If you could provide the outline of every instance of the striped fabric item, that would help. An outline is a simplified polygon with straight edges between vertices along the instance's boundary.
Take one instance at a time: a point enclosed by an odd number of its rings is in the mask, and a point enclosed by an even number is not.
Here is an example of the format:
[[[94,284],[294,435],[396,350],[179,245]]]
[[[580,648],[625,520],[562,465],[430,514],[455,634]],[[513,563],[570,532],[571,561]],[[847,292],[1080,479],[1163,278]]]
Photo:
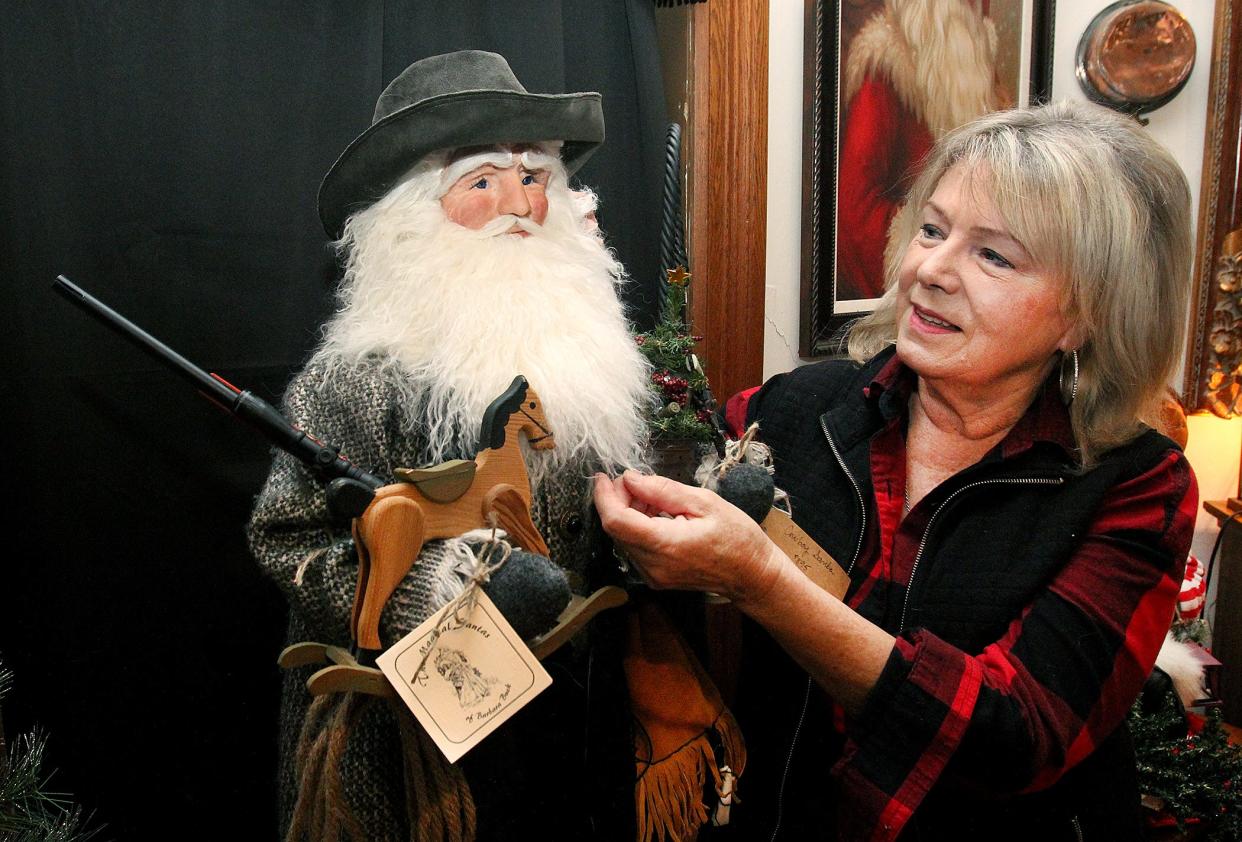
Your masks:
[[[1202,614],[1206,596],[1206,582],[1204,576],[1204,567],[1193,554],[1188,557],[1177,604],[1177,613],[1180,620],[1185,621],[1198,619]]]

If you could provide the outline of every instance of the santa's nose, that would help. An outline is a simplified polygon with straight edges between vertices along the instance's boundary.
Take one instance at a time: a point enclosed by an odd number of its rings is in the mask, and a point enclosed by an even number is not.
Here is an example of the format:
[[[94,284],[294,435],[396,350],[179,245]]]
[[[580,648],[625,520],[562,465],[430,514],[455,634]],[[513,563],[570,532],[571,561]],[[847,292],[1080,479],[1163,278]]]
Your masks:
[[[523,217],[530,215],[532,208],[520,175],[515,167],[502,173],[500,177],[500,197],[497,209],[499,215],[511,215]]]

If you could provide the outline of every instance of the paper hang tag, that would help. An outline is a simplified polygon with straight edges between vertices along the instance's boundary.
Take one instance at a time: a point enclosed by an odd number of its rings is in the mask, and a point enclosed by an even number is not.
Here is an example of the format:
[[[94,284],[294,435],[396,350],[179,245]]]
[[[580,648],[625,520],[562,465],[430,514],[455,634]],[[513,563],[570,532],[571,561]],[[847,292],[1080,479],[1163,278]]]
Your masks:
[[[433,642],[433,632],[445,609],[440,610],[378,657],[376,663],[450,763],[454,763],[551,684],[552,679],[486,594],[478,590],[475,606],[464,623],[455,627],[452,621]]]
[[[839,599],[843,598],[851,582],[845,570],[782,510],[773,507],[760,526],[773,542],[814,582],[826,591]]]

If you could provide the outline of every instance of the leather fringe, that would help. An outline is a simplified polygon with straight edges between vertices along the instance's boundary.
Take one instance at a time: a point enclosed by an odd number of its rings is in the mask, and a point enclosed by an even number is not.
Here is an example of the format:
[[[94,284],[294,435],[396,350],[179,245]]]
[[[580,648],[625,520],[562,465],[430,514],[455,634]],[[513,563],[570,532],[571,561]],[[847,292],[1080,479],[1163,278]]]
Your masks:
[[[711,817],[710,807],[703,802],[703,792],[709,774],[718,793],[722,786],[721,768],[728,765],[737,777],[742,774],[746,761],[746,751],[740,729],[730,712],[724,710],[712,726],[720,740],[723,757],[716,758],[708,732],[704,732],[665,757],[650,763],[638,761],[638,779],[636,785],[636,813],[639,842],[687,842],[696,838],[699,830]]]

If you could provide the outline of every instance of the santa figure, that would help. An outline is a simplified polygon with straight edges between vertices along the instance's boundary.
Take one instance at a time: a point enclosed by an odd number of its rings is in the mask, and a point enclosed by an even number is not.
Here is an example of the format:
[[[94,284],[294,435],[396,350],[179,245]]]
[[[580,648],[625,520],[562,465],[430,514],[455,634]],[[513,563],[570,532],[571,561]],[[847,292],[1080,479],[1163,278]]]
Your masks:
[[[841,99],[843,118],[838,170],[836,300],[879,298],[884,288],[883,259],[891,221],[904,198],[907,186],[937,136],[980,115],[1007,106],[1000,94],[995,72],[997,37],[985,0],[884,0],[883,7],[864,24],[850,44],[843,72]]]
[[[525,454],[533,492],[532,517],[574,590],[583,594],[620,575],[589,504],[589,477],[642,463],[648,366],[634,345],[617,292],[625,274],[593,225],[594,195],[570,189],[568,179],[604,137],[600,95],[527,93],[498,54],[466,51],[423,59],[400,73],[379,98],[372,125],[343,152],[319,190],[320,216],[345,260],[338,310],[323,329],[322,340],[284,395],[290,421],[377,477],[476,455],[482,413],[519,373],[541,397],[556,448]],[[282,706],[282,811],[289,839],[354,837],[371,840],[454,838],[634,839],[634,757],[618,634],[609,635],[605,613],[588,640],[576,639],[545,662],[554,684],[452,767],[433,768],[424,781],[412,773],[404,745],[415,720],[381,700],[319,697],[313,707],[304,685],[308,669],[287,673]],[[288,597],[291,641],[318,640],[347,646],[358,562],[349,524],[331,516],[322,484],[303,465],[279,452],[248,527],[253,554]],[[445,603],[445,586],[466,576],[449,541],[430,541],[382,611],[381,638],[391,645]],[[348,740],[333,741],[334,726],[348,730]]]

